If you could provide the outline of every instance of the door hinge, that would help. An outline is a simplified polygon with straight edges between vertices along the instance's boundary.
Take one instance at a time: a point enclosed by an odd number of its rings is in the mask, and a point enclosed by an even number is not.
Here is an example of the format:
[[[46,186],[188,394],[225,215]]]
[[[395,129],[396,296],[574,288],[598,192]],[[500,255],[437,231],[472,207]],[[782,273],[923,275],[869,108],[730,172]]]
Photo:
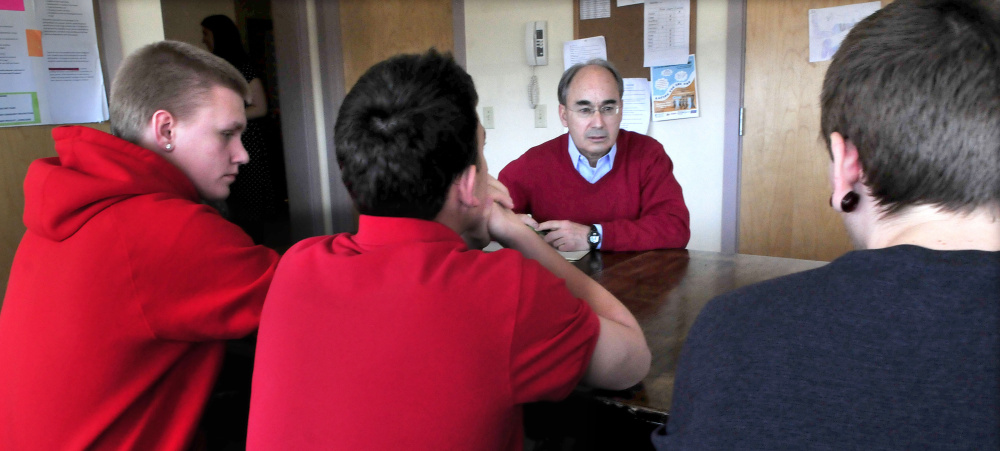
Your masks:
[[[744,133],[744,108],[741,107],[739,111],[739,136],[743,137]]]

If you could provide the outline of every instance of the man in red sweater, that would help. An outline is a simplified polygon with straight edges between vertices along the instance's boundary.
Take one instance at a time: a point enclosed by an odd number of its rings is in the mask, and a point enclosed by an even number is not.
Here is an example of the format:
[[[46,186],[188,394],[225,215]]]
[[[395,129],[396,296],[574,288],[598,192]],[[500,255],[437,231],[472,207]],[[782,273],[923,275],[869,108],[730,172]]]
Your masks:
[[[537,230],[546,231],[545,240],[559,251],[576,251],[590,249],[625,251],[686,247],[690,237],[689,216],[680,186],[672,174],[672,163],[659,142],[645,135],[621,130],[623,82],[619,73],[606,60],[596,59],[572,67],[564,73],[558,87],[560,118],[568,133],[530,149],[500,172],[499,179],[509,190],[517,212],[523,214],[522,220]]]
[[[504,205],[511,202],[502,186],[489,176],[483,153],[485,133],[475,114],[477,95],[471,78],[451,57],[432,51],[422,55],[400,55],[371,67],[344,98],[335,129],[335,144],[343,180],[361,214],[358,233],[309,238],[293,246],[283,257],[265,304],[257,346],[247,446],[249,450],[519,450],[523,443],[521,404],[567,397],[579,381],[595,387],[622,389],[639,382],[648,372],[650,357],[643,334],[633,316],[611,293],[566,261]],[[478,249],[492,238],[509,248],[487,254]]]
[[[32,162],[24,182],[26,231],[15,256],[0,318],[0,450],[185,450],[191,447],[199,421],[222,364],[226,340],[243,337],[256,331],[264,298],[279,258],[274,251],[255,245],[245,233],[200,201],[225,199],[239,167],[249,159],[239,139],[246,122],[244,104],[249,88],[238,71],[220,58],[182,42],[162,41],[137,50],[124,61],[112,85],[109,105],[114,136],[82,125],[53,129],[57,156]]]

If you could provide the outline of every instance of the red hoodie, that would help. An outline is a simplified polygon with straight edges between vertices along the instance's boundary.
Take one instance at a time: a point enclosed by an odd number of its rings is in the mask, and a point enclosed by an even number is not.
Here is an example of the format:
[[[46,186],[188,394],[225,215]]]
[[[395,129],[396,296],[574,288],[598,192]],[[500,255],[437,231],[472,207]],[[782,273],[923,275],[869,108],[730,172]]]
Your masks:
[[[47,450],[110,449],[173,450],[188,448],[221,364],[225,340],[246,336],[257,328],[263,300],[278,260],[276,252],[253,244],[249,237],[210,207],[200,204],[196,189],[180,171],[156,153],[89,127],[57,127],[53,132],[59,157],[36,160],[30,167],[25,182],[25,234],[16,253],[0,319],[0,450]]]

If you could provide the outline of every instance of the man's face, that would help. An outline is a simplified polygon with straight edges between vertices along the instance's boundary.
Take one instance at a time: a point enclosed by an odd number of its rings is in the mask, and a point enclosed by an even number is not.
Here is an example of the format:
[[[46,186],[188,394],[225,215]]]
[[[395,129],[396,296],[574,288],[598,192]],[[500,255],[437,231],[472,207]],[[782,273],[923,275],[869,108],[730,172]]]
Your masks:
[[[601,66],[586,66],[576,74],[569,86],[566,98],[566,105],[559,105],[560,117],[563,125],[568,128],[573,141],[583,156],[590,158],[598,158],[609,152],[616,141],[622,117],[621,102],[616,81],[611,72]],[[605,113],[614,110],[614,114],[602,115],[602,107]]]
[[[246,119],[243,99],[231,89],[218,86],[213,87],[203,105],[188,118],[178,121],[173,130],[175,150],[167,154],[167,158],[191,180],[201,197],[208,200],[221,200],[227,198],[230,192],[229,187],[235,180],[239,165],[248,163],[249,157],[241,142],[241,134],[246,125]]]
[[[214,52],[214,36],[213,32],[202,26],[202,41],[206,47],[209,52]]]

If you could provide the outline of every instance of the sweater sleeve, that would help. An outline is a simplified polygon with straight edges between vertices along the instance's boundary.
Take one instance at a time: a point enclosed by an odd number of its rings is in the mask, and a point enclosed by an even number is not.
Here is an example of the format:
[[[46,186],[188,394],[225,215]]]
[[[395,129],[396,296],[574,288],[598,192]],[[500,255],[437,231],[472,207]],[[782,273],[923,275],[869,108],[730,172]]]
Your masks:
[[[602,250],[613,251],[629,251],[671,248],[684,248],[690,239],[689,213],[684,201],[681,187],[672,173],[673,167],[672,162],[658,142],[653,141],[653,145],[641,150],[644,157],[636,160],[642,165],[636,169],[640,171],[640,210],[638,219],[620,219],[603,222]]]
[[[239,227],[227,221],[210,207],[176,199],[168,199],[146,205],[148,213],[143,229],[135,230],[130,252],[136,296],[151,333],[160,338],[184,341],[205,341],[239,338],[254,332],[258,328],[263,303],[278,261],[277,252],[255,244]]]

